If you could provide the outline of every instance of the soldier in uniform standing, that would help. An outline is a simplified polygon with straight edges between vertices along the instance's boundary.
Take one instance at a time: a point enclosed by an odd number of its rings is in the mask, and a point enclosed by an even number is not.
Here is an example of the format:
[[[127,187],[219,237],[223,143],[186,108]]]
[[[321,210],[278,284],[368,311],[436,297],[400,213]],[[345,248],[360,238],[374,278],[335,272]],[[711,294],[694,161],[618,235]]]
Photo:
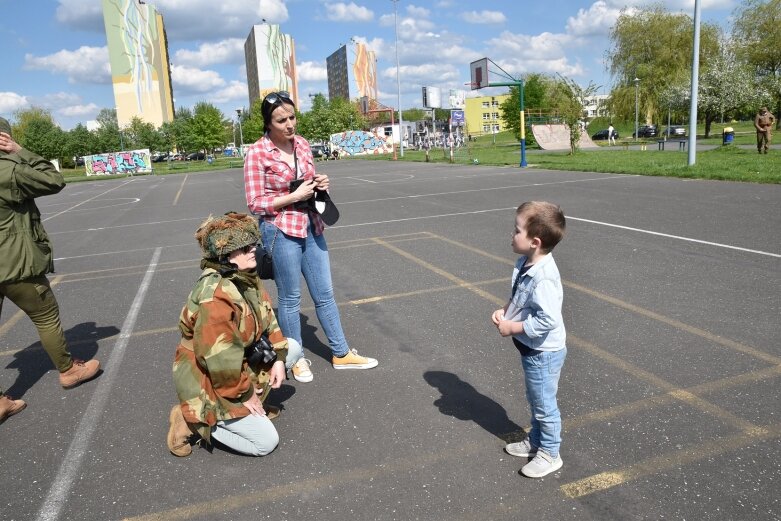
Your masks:
[[[757,143],[758,153],[764,153],[767,155],[772,136],[771,131],[776,118],[768,111],[767,107],[761,107],[755,118],[754,124],[757,132]]]
[[[28,315],[37,328],[42,346],[58,370],[60,384],[65,388],[72,388],[96,376],[99,370],[99,362],[95,360],[83,361],[72,358],[68,350],[59,315],[59,308],[46,275],[54,271],[51,244],[42,224],[40,212],[35,203],[35,198],[60,192],[66,186],[63,177],[49,161],[21,147],[11,136],[11,126],[6,119],[0,117],[0,311],[6,297]],[[24,409],[26,405],[23,401],[10,398],[0,388],[0,422]]]

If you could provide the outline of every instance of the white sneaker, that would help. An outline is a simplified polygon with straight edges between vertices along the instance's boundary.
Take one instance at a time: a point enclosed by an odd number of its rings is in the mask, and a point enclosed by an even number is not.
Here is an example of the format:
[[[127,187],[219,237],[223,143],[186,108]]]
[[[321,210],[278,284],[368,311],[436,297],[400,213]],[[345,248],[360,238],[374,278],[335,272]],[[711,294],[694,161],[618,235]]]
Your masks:
[[[513,443],[508,443],[505,448],[505,451],[509,454],[518,457],[532,457],[537,454],[538,448],[531,445],[528,439],[522,440],[524,441]]]
[[[558,470],[562,467],[563,461],[560,455],[555,458],[552,457],[543,450],[538,450],[534,459],[523,467],[520,472],[524,475],[531,478],[540,478]]]
[[[307,359],[302,357],[296,363],[292,368],[292,372],[294,379],[300,382],[308,383],[313,381],[313,374],[310,369],[311,361]]]

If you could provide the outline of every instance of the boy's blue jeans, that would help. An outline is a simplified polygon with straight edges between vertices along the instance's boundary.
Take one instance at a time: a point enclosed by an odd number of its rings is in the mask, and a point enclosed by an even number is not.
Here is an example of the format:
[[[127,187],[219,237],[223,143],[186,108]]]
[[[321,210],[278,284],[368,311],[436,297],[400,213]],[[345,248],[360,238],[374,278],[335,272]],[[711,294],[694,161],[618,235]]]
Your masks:
[[[299,238],[287,235],[281,231],[277,232],[277,227],[270,223],[262,222],[261,227],[263,243],[267,249],[273,244],[273,271],[278,294],[278,309],[277,318],[283,334],[294,339],[302,344],[300,316],[301,290],[301,273],[303,275],[315,306],[316,314],[326,336],[333,355],[339,357],[344,356],[350,351],[343,332],[338,308],[334,297],[328,250],[324,235],[315,236],[311,224],[306,238]]]
[[[532,446],[540,448],[554,458],[558,456],[561,439],[561,417],[557,402],[557,392],[559,379],[567,352],[566,347],[558,351],[531,351],[535,353],[521,357],[525,378],[526,394],[531,410],[531,430],[529,434],[529,441]]]

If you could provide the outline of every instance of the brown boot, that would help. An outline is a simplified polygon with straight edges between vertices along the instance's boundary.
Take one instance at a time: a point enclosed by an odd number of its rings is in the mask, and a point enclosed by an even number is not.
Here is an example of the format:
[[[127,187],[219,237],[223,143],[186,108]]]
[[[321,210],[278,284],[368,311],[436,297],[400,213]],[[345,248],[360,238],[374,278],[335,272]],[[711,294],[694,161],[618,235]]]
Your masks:
[[[73,364],[71,368],[64,372],[60,373],[59,378],[61,384],[63,388],[68,389],[72,388],[95,377],[100,369],[100,365],[97,360],[81,361],[83,360],[73,359]]]
[[[167,436],[167,445],[171,453],[179,457],[184,457],[189,456],[192,452],[191,440],[193,433],[186,422],[181,409],[181,406],[177,404],[171,410],[169,416],[170,427]]]
[[[3,394],[0,398],[0,424],[7,418],[22,411],[26,407],[26,403],[22,400],[15,400],[11,397]]]

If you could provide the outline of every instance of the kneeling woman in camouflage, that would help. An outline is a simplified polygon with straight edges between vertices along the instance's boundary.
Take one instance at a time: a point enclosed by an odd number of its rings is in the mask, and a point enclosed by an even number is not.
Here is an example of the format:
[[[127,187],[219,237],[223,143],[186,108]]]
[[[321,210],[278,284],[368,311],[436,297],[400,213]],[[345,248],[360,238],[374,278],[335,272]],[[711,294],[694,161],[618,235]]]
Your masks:
[[[232,212],[217,218],[210,217],[202,223],[195,235],[203,251],[202,272],[190,294],[181,313],[179,327],[183,336],[176,350],[173,373],[180,404],[174,406],[170,413],[170,426],[167,440],[169,451],[178,456],[187,456],[192,452],[191,443],[201,437],[208,445],[214,440],[242,454],[260,456],[268,454],[276,448],[280,439],[269,417],[278,414],[278,409],[262,405],[271,388],[279,388],[286,376],[285,361],[295,362],[303,355],[300,344],[284,337],[276,321],[268,295],[256,274],[255,246],[259,238],[257,222],[246,215]]]

